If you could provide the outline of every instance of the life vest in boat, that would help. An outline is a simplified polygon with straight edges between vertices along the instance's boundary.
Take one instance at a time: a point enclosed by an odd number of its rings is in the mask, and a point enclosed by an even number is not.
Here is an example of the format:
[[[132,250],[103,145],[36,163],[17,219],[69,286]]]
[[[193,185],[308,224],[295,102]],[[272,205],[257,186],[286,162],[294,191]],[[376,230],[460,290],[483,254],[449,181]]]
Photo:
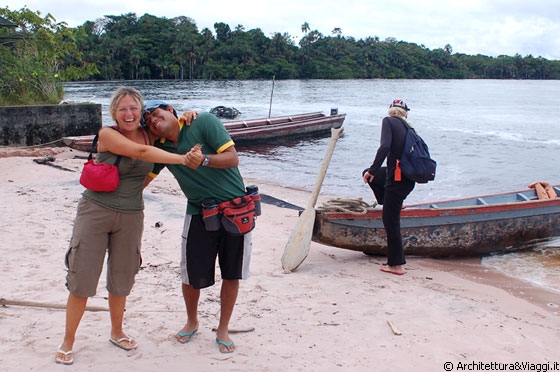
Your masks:
[[[553,187],[549,183],[541,181],[531,183],[528,187],[536,190],[537,196],[539,200],[542,199],[546,199],[557,198],[558,196],[556,192]]]

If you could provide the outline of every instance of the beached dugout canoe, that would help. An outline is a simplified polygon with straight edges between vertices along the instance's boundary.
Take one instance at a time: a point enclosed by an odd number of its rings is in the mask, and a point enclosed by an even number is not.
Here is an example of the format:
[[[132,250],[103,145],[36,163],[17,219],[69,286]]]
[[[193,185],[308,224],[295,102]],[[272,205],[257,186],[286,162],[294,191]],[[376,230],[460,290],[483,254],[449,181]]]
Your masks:
[[[535,189],[530,189],[461,199],[404,206],[401,216],[401,229],[405,254],[430,257],[480,256],[514,251],[528,248],[537,243],[545,241],[552,237],[560,235],[560,197],[538,199]],[[373,255],[386,255],[386,235],[382,220],[382,211],[381,207],[367,209],[365,214],[317,209],[312,241],[335,247],[358,251]],[[560,196],[560,186],[551,186],[556,194]]]

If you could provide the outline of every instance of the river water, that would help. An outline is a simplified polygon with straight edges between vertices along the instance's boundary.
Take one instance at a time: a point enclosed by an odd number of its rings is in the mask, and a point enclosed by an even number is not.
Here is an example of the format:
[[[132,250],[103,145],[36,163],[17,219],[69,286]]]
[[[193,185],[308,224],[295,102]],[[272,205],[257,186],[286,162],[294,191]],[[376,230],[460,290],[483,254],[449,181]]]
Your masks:
[[[405,203],[434,201],[524,189],[532,182],[543,181],[560,184],[560,164],[557,160],[560,148],[560,125],[555,116],[560,104],[560,81],[442,80],[300,80],[272,81],[159,81],[65,83],[65,101],[88,101],[102,104],[104,125],[112,124],[108,109],[111,94],[120,85],[131,85],[139,89],[146,99],[162,99],[172,104],[180,111],[191,109],[206,111],[219,105],[236,107],[242,113],[240,118],[276,116],[321,111],[328,113],[334,108],[346,115],[343,134],[338,141],[321,190],[322,194],[345,198],[361,198],[369,202],[374,200],[369,187],[362,182],[361,171],[371,164],[379,143],[380,125],[390,102],[397,97],[406,100],[410,108],[409,117],[430,148],[431,155],[438,163],[436,181],[417,186]],[[312,190],[329,141],[329,137],[291,141],[287,144],[239,148],[240,170],[245,177],[303,190]],[[483,264],[497,268],[508,274],[560,291],[560,241],[555,239],[531,251],[484,258]]]

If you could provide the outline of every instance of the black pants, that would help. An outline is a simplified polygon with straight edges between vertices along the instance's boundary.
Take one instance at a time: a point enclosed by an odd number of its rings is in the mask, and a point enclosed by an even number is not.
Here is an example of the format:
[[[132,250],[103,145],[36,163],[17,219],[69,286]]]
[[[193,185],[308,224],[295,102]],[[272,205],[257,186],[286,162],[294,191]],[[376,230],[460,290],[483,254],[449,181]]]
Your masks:
[[[377,201],[378,205],[383,205],[384,199],[385,187],[386,179],[386,175],[387,167],[381,167],[374,176],[374,180],[368,184],[372,190]],[[369,171],[369,168],[366,168],[362,173],[362,178],[365,173]]]
[[[403,203],[406,198],[414,188],[415,183],[403,177],[402,181],[398,182],[390,180],[385,184],[382,218],[387,237],[387,265],[394,266],[402,265],[406,263],[402,241],[401,229],[400,224],[400,219]]]

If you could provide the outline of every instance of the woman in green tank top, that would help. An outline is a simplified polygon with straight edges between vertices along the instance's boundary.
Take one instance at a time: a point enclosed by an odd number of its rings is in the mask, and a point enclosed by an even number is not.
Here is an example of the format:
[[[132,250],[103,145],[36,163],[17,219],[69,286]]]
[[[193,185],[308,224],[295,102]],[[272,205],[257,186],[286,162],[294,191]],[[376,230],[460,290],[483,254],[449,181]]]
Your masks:
[[[122,156],[118,166],[120,181],[118,188],[112,192],[97,192],[86,189],[79,203],[70,245],[65,257],[65,264],[68,269],[66,285],[69,291],[66,310],[66,323],[64,340],[57,350],[55,361],[62,364],[73,364],[73,347],[76,331],[84,312],[88,297],[95,296],[106,253],[107,255],[107,285],[111,324],[109,340],[113,345],[128,351],[137,348],[137,342],[125,333],[122,328],[126,299],[131,290],[141,262],[140,248],[144,221],[142,192],[145,186],[146,176],[152,171],[153,163],[185,164],[185,155],[169,153],[150,145],[147,131],[139,124],[142,116],[143,99],[140,93],[133,87],[120,87],[114,92],[110,106],[110,112],[116,126],[100,128],[99,134],[97,161],[112,164],[117,156]]]

